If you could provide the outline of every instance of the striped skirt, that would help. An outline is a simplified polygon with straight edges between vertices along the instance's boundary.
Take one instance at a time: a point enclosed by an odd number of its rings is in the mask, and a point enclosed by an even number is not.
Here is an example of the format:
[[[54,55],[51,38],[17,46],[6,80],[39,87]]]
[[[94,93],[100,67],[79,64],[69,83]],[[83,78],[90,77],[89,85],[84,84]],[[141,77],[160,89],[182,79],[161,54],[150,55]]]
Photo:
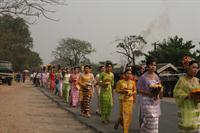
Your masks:
[[[91,89],[82,88],[82,95],[81,108],[81,112],[85,114],[88,113],[89,113],[90,108],[91,94]]]
[[[153,98],[145,96],[141,96],[140,99],[141,118],[141,128],[140,126],[141,133],[158,133],[159,121],[159,117],[161,113],[160,110],[160,101],[158,100],[155,101]]]

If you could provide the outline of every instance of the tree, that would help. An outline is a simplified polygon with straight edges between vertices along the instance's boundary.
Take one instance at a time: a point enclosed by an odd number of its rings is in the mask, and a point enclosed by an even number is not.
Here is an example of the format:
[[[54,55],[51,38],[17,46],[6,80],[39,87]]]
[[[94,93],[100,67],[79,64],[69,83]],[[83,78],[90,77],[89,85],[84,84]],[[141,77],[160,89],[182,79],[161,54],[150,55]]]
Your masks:
[[[0,3],[0,15],[8,15],[8,14],[14,17],[25,16],[29,16],[40,17],[41,15],[49,19],[52,19],[46,14],[55,12],[48,9],[47,7],[52,6],[52,7],[56,5],[63,5],[65,0],[1,0]]]
[[[77,66],[81,64],[84,64],[82,65],[89,63],[89,59],[85,56],[91,54],[93,52],[95,52],[95,49],[93,49],[91,44],[88,42],[73,38],[68,38],[66,39],[61,39],[58,46],[52,53],[54,56],[56,61],[57,60],[62,64],[66,66]]]
[[[42,66],[43,62],[40,56],[37,52],[33,51],[30,51],[29,54],[29,56],[27,56],[27,68],[26,69],[36,70],[40,70],[41,68],[41,64]]]
[[[107,60],[105,61],[101,61],[100,60],[99,65],[106,65],[106,63],[111,63],[114,68],[117,64],[112,62],[111,60]]]
[[[116,47],[120,50],[116,51],[116,52],[126,57],[128,62],[128,64],[136,65],[135,64],[135,57],[137,57],[143,55],[142,51],[141,51],[144,46],[146,43],[146,42],[143,37],[139,36],[135,36],[134,35],[130,36],[127,36],[122,39],[115,40],[118,42],[117,46]]]
[[[196,61],[200,61],[200,50],[198,49],[193,53],[193,57]],[[200,43],[199,41],[199,45],[200,47]]]
[[[38,54],[39,53],[34,52],[31,50],[33,46],[33,40],[30,34],[29,28],[24,19],[20,18],[13,18],[12,16],[8,15],[3,15],[5,16],[0,16],[0,55],[1,59],[7,60],[12,62],[13,66],[14,66],[14,70],[18,71],[19,70],[27,69],[31,68],[32,61],[35,61],[35,66],[40,66],[42,63],[42,61]]]
[[[18,17],[16,18],[11,17],[13,16],[7,15],[3,15],[5,16],[0,16],[0,35],[0,46],[2,47],[6,47],[10,49],[11,50],[16,50],[12,48],[14,48],[22,46],[23,47],[28,48],[32,48],[33,46],[33,40],[31,36],[30,35],[29,27],[26,23],[24,19]]]
[[[191,40],[189,41],[184,42],[183,39],[183,38],[177,36],[171,37],[170,37],[166,40],[165,38],[162,43],[158,42],[153,43],[155,49],[152,51],[148,52],[150,56],[152,56],[156,57],[159,63],[171,63],[178,66],[182,65],[182,61],[183,57],[187,55],[188,56],[195,58],[198,56],[194,55],[196,54],[191,52],[192,49],[195,48],[195,45],[193,45]]]

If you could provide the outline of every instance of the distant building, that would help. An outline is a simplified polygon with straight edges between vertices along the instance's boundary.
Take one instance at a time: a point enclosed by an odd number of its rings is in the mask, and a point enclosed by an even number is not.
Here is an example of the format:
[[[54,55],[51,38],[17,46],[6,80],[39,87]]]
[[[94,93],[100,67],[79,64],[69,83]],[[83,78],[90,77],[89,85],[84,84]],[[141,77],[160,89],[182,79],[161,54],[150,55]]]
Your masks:
[[[164,87],[164,96],[167,96],[172,97],[173,95],[173,90],[179,78],[179,77],[184,75],[185,74],[181,72],[180,74],[180,72],[173,64],[169,63],[160,63],[162,64],[157,64],[157,73],[158,73],[162,83]]]

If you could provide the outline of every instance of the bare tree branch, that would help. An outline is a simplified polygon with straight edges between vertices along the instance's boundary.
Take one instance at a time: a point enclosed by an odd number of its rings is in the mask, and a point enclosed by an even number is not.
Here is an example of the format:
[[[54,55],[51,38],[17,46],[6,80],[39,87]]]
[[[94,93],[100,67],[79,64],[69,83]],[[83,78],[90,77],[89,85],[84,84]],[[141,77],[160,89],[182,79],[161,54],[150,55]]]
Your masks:
[[[132,57],[128,54],[121,51],[115,51],[118,53],[123,55],[127,57],[128,63],[128,65],[131,61],[131,59]]]
[[[42,16],[48,19],[57,21],[59,19],[54,19],[47,15],[48,13],[52,13],[56,12],[54,10],[50,10],[50,7],[52,7],[56,5],[66,5],[65,2],[65,0],[0,0],[0,15],[4,15],[8,14],[12,16],[28,16],[40,18],[38,17]]]
[[[120,40],[119,39],[115,41],[120,42],[117,44],[117,48],[120,48],[120,51],[116,51],[116,52],[125,56],[126,56],[129,64],[132,63],[132,65],[135,65],[135,57],[143,55],[142,54],[142,52],[141,51],[146,43],[146,41],[142,38],[144,37],[132,35],[130,36],[123,37],[125,38]]]

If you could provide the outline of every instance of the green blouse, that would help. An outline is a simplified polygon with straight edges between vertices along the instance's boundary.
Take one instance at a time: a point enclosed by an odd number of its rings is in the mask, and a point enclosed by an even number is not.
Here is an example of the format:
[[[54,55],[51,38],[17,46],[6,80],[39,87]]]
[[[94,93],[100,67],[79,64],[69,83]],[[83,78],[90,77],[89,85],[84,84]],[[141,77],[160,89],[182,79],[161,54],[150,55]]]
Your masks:
[[[179,115],[179,128],[192,130],[196,130],[196,128],[199,132],[200,126],[200,113],[200,103],[197,103],[194,99],[189,97],[190,93],[192,89],[196,89],[199,88],[200,90],[200,86],[199,79],[195,77],[191,79],[190,79],[185,76],[179,79],[175,87],[173,93],[174,91],[174,97],[176,101],[176,103],[180,111],[178,117]]]

